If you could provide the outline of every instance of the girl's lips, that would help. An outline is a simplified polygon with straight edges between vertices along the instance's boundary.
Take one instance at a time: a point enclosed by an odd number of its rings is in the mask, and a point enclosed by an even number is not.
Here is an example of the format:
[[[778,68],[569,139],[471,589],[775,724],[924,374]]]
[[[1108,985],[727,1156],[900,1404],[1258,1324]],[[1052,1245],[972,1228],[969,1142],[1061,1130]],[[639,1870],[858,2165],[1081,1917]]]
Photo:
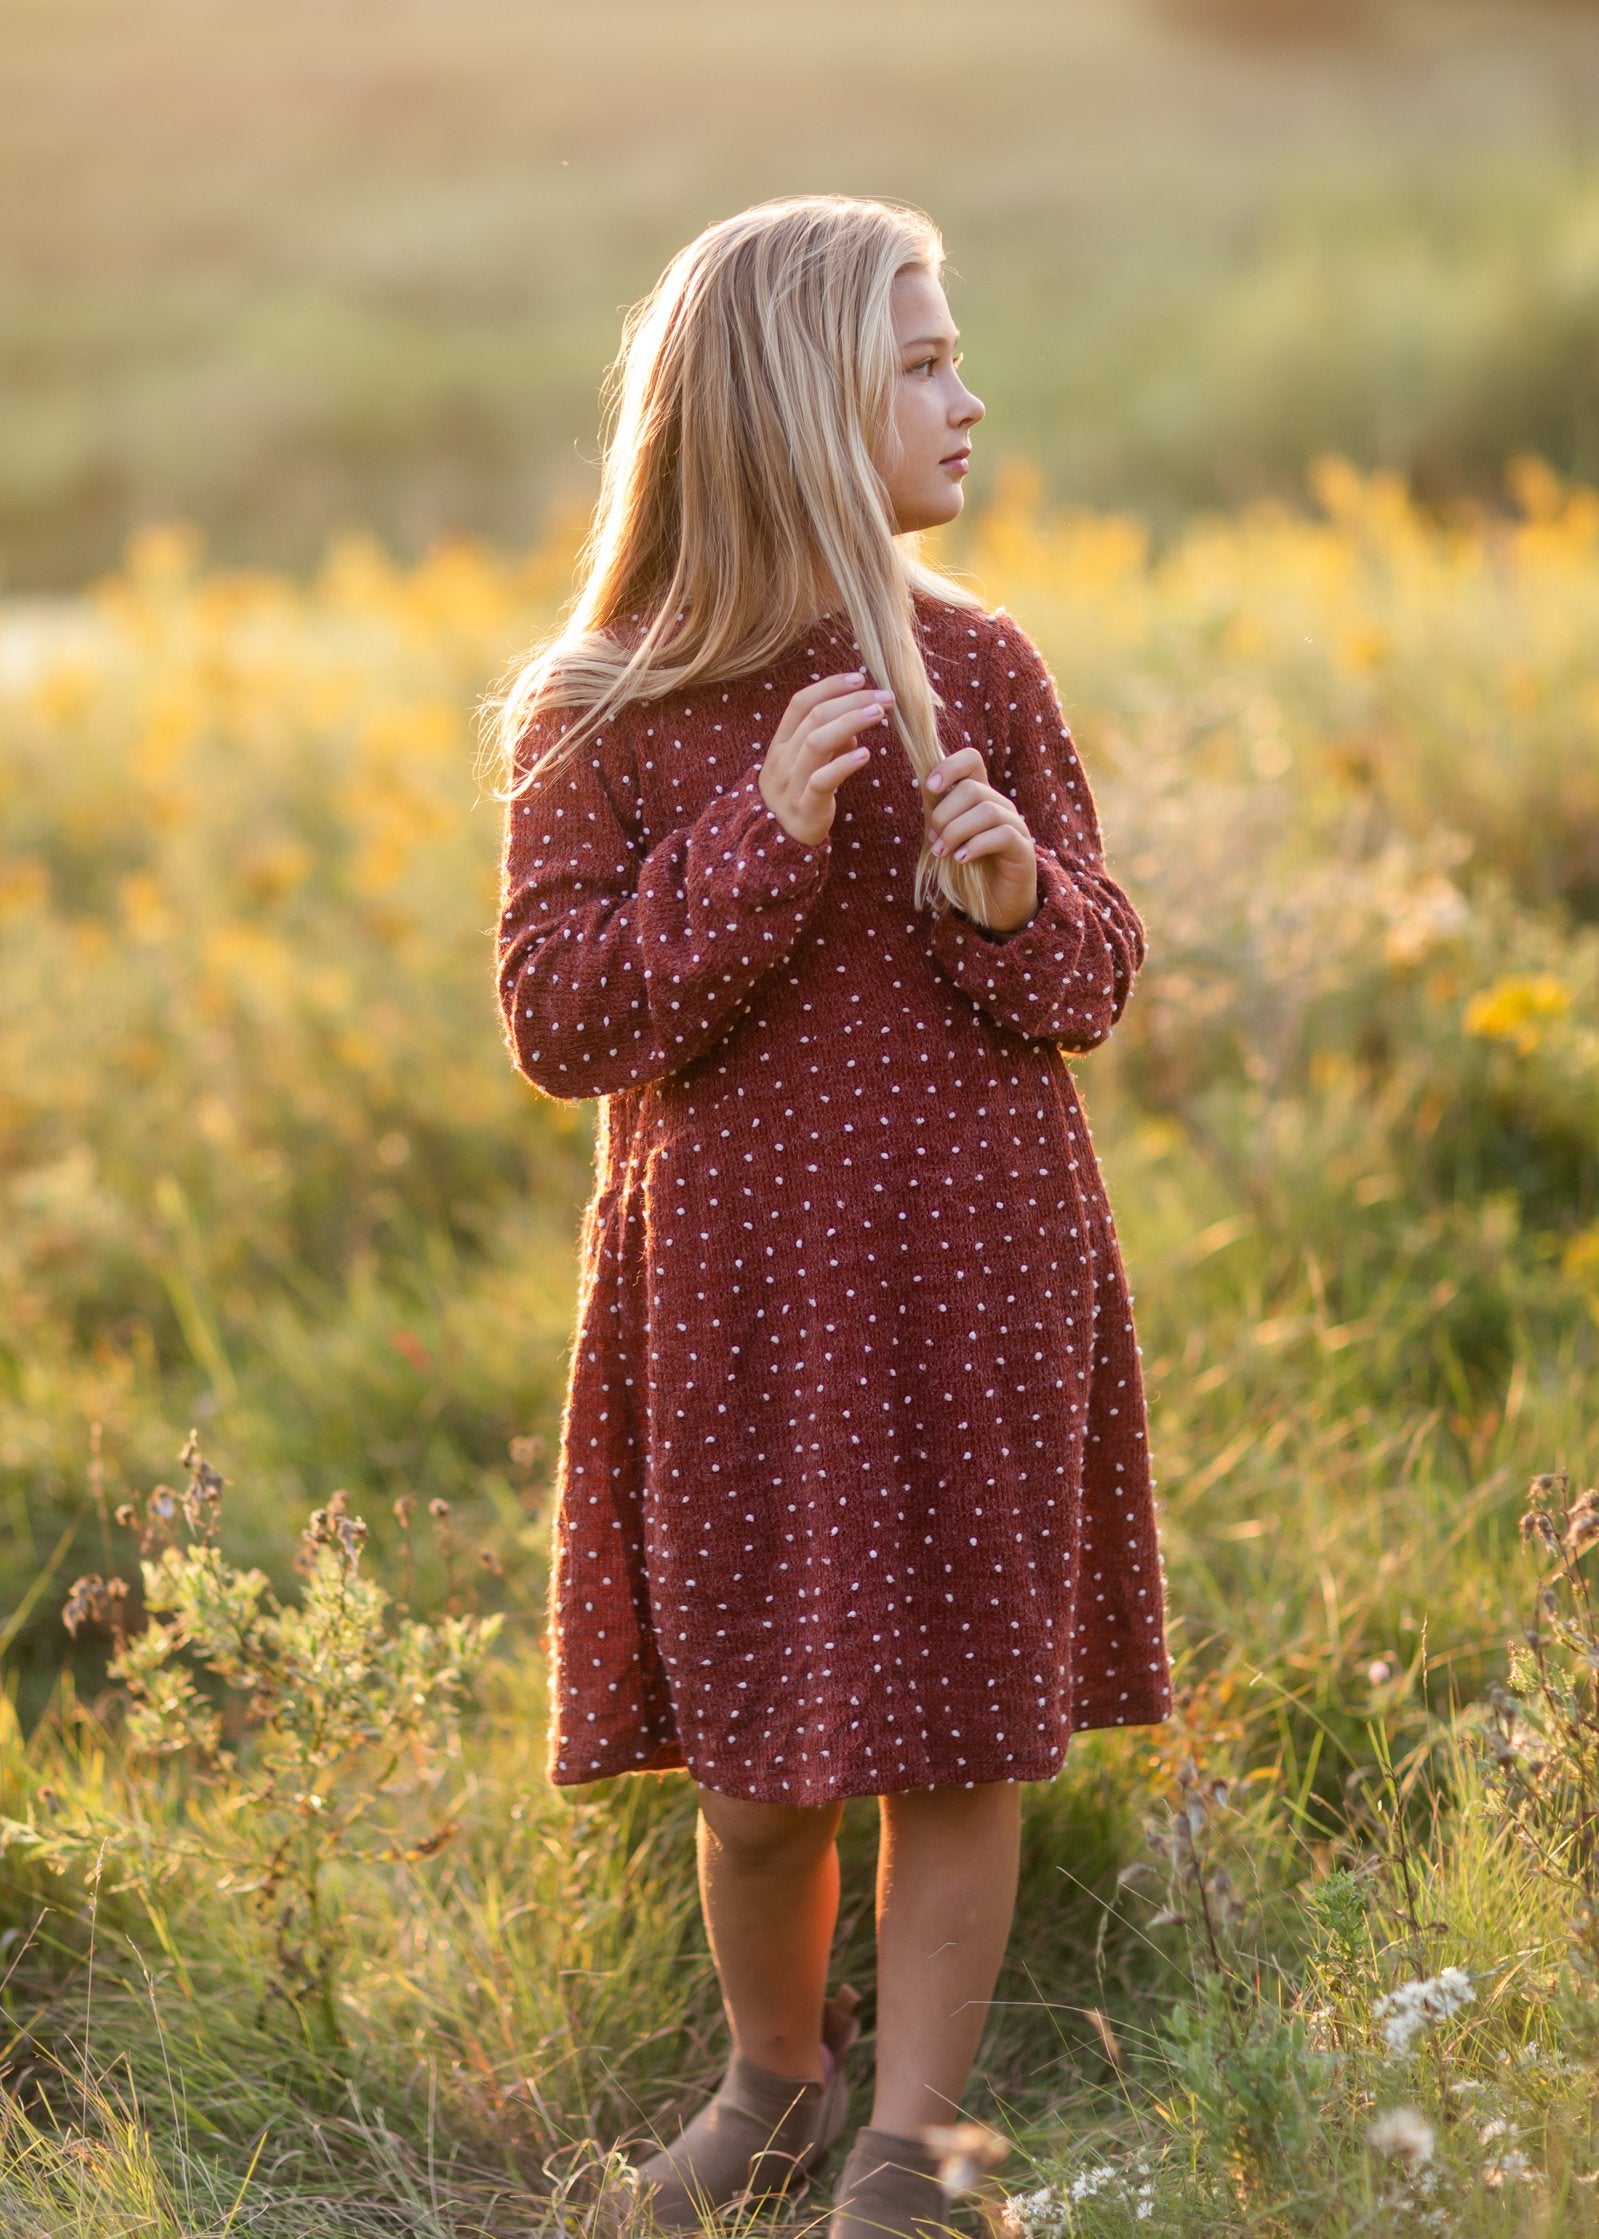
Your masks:
[[[970,461],[970,454],[965,452],[952,455],[939,463],[943,466],[957,470],[964,474],[969,469]]]

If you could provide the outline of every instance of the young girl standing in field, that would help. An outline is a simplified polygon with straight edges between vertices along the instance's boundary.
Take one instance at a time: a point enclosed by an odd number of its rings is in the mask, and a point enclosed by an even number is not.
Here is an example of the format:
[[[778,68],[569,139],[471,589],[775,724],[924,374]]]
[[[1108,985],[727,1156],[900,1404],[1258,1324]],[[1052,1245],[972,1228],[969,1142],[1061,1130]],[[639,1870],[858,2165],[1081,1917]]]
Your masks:
[[[875,2101],[839,2177],[829,2239],[874,2239],[940,2225],[948,2205],[923,2131],[957,2116],[1012,1923],[1022,1783],[1053,1778],[1075,1729],[1161,1721],[1172,1704],[1138,1346],[1116,1234],[1066,1052],[1093,1050],[1120,1018],[1145,952],[1140,917],[1106,869],[1094,803],[1043,659],[1015,623],[916,560],[910,538],[958,514],[981,402],[963,383],[932,221],[896,205],[821,195],[762,204],[703,232],[628,319],[599,503],[571,616],[498,703],[508,773],[498,990],[515,1064],[551,1096],[602,1099],[558,1472],[552,1591],[551,1779],[562,1784],[685,1766],[697,1785],[700,1895],[733,2040],[727,2076],[680,2137],[636,2173],[661,2230],[803,2178],[842,2129],[853,1994],[826,1997],[843,1799],[880,1798]]]

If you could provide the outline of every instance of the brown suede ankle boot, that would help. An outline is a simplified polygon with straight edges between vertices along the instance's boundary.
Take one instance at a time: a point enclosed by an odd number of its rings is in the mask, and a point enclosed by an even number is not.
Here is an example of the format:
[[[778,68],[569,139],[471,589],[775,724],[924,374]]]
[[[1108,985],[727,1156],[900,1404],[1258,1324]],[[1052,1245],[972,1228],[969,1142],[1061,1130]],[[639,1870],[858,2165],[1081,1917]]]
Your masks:
[[[857,2134],[835,2188],[833,2212],[827,2228],[827,2239],[944,2239],[949,2230],[950,2199],[937,2175],[938,2157],[921,2141],[864,2126]]]
[[[825,2076],[822,2081],[795,2081],[758,2066],[735,2049],[719,2089],[672,2143],[636,2167],[636,2198],[659,2232],[697,2232],[710,2212],[798,2188],[842,2129],[847,2109],[848,2084],[843,2059],[859,2035],[858,1992],[846,1985],[824,2006],[822,2040]]]

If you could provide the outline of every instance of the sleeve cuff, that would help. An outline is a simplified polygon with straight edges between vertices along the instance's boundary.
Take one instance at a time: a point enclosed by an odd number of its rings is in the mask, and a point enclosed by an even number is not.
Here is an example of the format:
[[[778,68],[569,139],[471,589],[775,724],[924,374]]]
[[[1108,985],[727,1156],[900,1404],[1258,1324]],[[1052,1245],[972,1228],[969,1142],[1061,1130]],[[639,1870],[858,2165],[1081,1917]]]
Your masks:
[[[782,899],[811,885],[822,876],[831,854],[831,833],[812,845],[793,836],[769,807],[759,787],[759,763],[718,802],[730,821],[727,836],[734,853],[745,860],[751,874],[762,872],[769,874],[770,899]]]
[[[1009,989],[1024,997],[1035,997],[1059,984],[1064,971],[1074,961],[1082,926],[1083,897],[1054,855],[1041,847],[1037,854],[1039,902],[1035,915],[1022,926],[1001,935],[982,928],[952,906],[936,922],[932,937],[933,949],[955,980],[974,996],[985,996]]]

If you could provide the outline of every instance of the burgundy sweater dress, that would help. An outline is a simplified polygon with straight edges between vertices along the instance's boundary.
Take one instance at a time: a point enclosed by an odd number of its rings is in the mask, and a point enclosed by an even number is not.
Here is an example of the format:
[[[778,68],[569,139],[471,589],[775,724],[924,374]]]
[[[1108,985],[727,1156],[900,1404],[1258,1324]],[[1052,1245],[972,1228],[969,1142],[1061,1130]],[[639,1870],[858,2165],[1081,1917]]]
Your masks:
[[[994,938],[956,910],[913,909],[910,889],[925,824],[913,772],[886,724],[865,733],[873,757],[841,785],[831,833],[814,847],[790,836],[757,788],[761,759],[796,690],[859,661],[848,623],[824,618],[763,672],[630,708],[507,808],[498,958],[502,1017],[516,1067],[552,1097],[599,1100],[594,1187],[583,1217],[576,1326],[558,1454],[551,1589],[549,1777],[558,1785],[681,1766],[712,1791],[798,1805],[937,1785],[1052,1778],[1075,1729],[1160,1722],[1173,1707],[1139,1347],[1111,1210],[1066,1052],[1093,1050],[1119,1020],[1146,950],[1140,917],[1106,870],[1095,806],[1044,660],[1012,619],[917,594],[915,614],[948,752],[971,742],[1036,839],[1040,908],[1024,928]],[[523,738],[524,771],[571,718],[553,708]]]

